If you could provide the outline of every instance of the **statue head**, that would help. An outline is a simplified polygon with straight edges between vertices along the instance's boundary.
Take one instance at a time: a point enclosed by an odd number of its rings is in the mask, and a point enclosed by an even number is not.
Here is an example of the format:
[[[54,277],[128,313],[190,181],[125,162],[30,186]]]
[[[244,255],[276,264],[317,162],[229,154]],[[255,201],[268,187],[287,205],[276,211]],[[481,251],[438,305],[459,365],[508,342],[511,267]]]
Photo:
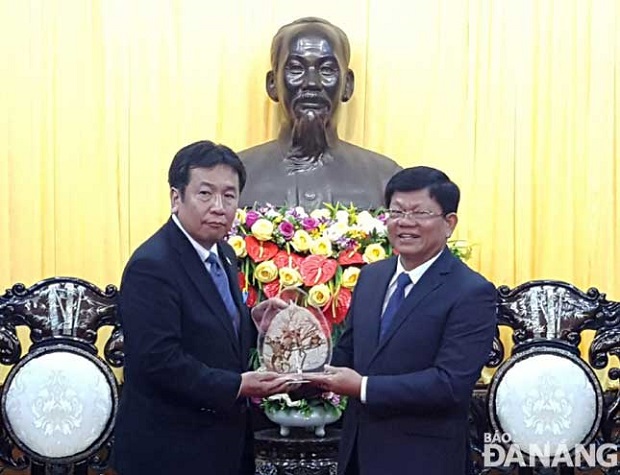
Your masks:
[[[280,28],[273,39],[271,51],[271,70],[267,73],[266,87],[269,97],[280,104],[286,120],[293,132],[293,146],[303,148],[306,156],[315,156],[327,148],[328,137],[336,137],[337,117],[340,103],[348,101],[352,97],[354,86],[354,73],[348,68],[350,57],[350,46],[346,34],[338,27],[323,19],[306,16]]]

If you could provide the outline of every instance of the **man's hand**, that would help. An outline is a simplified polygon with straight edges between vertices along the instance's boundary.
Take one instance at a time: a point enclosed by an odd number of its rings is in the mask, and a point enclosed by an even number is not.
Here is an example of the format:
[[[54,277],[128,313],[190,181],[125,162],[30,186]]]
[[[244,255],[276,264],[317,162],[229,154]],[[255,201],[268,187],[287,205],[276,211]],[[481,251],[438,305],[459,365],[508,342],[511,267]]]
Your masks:
[[[274,297],[263,301],[251,309],[251,316],[259,332],[264,333],[272,319],[279,311],[287,307],[288,305],[285,301],[276,297]]]
[[[250,371],[241,374],[241,384],[239,390],[238,397],[266,397],[274,394],[286,392],[289,386],[290,376],[280,374],[273,372],[265,372]]]
[[[325,365],[325,373],[304,373],[304,377],[314,386],[325,392],[333,392],[337,394],[360,398],[361,390],[362,376],[352,369],[344,367],[334,367]]]

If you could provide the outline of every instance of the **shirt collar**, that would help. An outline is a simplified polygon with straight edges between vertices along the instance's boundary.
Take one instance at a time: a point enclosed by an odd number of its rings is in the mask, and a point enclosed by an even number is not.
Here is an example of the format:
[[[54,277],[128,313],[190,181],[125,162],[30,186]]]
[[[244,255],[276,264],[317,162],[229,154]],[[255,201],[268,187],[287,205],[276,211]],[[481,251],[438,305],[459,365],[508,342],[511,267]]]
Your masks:
[[[198,254],[202,262],[205,262],[211,253],[213,253],[218,256],[217,248],[217,244],[215,244],[208,250],[190,236],[184,228],[176,215],[172,213],[171,217],[173,221],[188,239]]]
[[[423,275],[439,257],[443,251],[443,248],[440,252],[433,257],[422,264],[407,272],[402,265],[400,257],[397,259],[397,263],[396,270],[390,282],[390,286],[394,284],[398,276],[403,272],[409,274],[412,284],[416,284],[420,280]]]

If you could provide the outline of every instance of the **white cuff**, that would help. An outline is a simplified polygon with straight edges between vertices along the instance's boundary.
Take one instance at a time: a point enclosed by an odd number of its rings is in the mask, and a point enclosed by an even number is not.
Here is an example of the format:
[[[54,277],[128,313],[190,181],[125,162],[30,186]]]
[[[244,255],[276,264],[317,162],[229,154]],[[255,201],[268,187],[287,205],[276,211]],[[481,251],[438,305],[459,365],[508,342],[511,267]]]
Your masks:
[[[361,403],[365,404],[366,402],[366,392],[368,377],[363,375],[361,383],[360,399]]]

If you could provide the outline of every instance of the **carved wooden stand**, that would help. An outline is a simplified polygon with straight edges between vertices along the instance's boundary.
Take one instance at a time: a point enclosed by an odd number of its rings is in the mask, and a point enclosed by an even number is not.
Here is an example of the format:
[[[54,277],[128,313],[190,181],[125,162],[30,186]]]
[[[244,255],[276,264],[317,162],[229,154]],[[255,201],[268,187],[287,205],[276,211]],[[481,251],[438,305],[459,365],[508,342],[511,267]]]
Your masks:
[[[293,428],[290,435],[286,437],[280,436],[278,429],[269,429],[255,432],[256,475],[337,475],[337,455],[340,436],[340,430],[327,427],[325,437],[316,437],[313,432]]]

